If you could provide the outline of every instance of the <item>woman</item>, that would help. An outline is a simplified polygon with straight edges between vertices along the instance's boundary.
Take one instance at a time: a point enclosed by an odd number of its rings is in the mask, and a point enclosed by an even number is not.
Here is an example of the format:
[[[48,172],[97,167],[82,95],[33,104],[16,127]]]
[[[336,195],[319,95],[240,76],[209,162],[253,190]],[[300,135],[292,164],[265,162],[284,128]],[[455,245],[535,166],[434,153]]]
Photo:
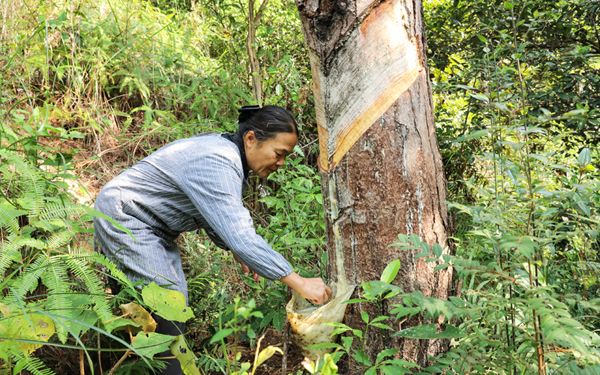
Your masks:
[[[271,280],[279,280],[297,291],[302,296],[319,304],[325,302],[332,293],[320,278],[304,278],[295,273],[289,263],[256,234],[250,214],[242,203],[242,190],[250,171],[264,178],[284,165],[285,157],[292,153],[298,139],[297,123],[285,109],[275,106],[251,106],[240,109],[239,128],[236,134],[203,133],[191,138],[176,141],[165,146],[110,181],[102,190],[97,198],[95,208],[112,218],[131,231],[137,241],[105,220],[95,218],[95,237],[103,253],[117,264],[132,281],[143,280],[147,283],[152,281],[183,293],[187,299],[187,288],[178,248],[174,241],[181,233],[202,228],[218,247],[231,250],[245,274],[252,270],[257,281],[259,275]],[[184,324],[159,318],[157,332],[176,335],[184,331]],[[169,364],[165,374],[178,374],[182,371],[176,362]]]

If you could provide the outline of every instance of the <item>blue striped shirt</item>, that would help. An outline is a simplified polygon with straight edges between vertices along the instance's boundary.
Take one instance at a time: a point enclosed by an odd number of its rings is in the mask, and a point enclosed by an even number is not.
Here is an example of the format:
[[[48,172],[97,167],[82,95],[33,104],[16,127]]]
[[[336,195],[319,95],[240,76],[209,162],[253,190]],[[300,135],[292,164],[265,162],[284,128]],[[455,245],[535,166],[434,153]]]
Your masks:
[[[203,134],[198,136],[173,142],[163,147],[111,180],[102,190],[96,201],[96,209],[110,216],[132,231],[139,243],[134,243],[132,239],[103,220],[96,220],[96,236],[103,250],[108,250],[109,258],[117,258],[117,263],[124,264],[128,268],[134,263],[141,265],[136,273],[144,273],[140,269],[151,269],[173,283],[183,283],[178,251],[163,251],[183,232],[204,229],[209,237],[220,247],[229,249],[253,271],[268,279],[275,280],[289,275],[293,270],[285,258],[269,246],[264,239],[255,232],[252,219],[242,200],[242,191],[244,176],[240,152],[234,143],[218,134]],[[143,242],[146,234],[151,238],[161,237],[167,245],[156,246]],[[169,262],[168,257],[178,257],[167,267],[160,264]],[[151,280],[157,275],[142,275]],[[132,248],[122,252],[117,251],[124,247]],[[173,288],[181,290],[183,286]],[[142,249],[134,249],[142,245]]]

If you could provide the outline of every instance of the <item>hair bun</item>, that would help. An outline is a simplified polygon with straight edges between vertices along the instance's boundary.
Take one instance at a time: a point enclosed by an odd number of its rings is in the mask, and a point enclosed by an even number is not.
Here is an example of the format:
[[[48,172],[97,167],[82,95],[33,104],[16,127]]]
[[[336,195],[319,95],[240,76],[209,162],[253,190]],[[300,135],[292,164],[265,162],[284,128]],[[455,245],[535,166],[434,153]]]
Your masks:
[[[248,106],[242,106],[239,110],[238,108],[238,112],[242,113],[243,112],[251,111],[255,111],[261,108],[260,107],[259,105],[250,105]]]
[[[251,118],[257,111],[261,109],[262,108],[258,105],[251,105],[247,106],[242,106],[242,107],[238,109],[239,115],[238,120],[240,124],[245,122]]]

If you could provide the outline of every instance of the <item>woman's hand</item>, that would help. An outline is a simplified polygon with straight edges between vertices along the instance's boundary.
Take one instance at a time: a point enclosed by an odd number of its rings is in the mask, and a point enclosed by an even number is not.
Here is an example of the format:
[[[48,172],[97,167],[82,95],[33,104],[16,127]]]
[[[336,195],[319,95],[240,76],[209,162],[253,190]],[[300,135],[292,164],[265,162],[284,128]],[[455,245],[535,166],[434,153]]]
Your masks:
[[[241,264],[242,268],[242,271],[245,276],[248,276],[250,272],[252,272],[248,267],[247,265],[246,265],[232,252],[234,258],[237,262]],[[253,278],[255,282],[259,282],[260,278],[260,275],[256,273],[253,272]]]
[[[332,294],[332,290],[325,284],[321,278],[304,278],[293,272],[289,275],[280,279],[280,281],[297,291],[301,296],[316,304],[321,304],[327,301]]]

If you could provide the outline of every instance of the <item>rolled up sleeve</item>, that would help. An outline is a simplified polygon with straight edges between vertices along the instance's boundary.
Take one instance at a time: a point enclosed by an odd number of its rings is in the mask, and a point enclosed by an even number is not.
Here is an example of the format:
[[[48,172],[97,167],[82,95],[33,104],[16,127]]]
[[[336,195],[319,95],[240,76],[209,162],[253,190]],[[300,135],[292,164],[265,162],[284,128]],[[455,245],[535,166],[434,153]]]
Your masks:
[[[181,171],[179,185],[202,215],[214,232],[235,255],[253,271],[270,280],[277,280],[290,274],[293,270],[288,261],[280,254],[272,249],[266,241],[255,232],[252,219],[249,212],[244,206],[242,200],[242,190],[243,174],[239,160],[239,155],[233,147],[226,146],[215,148],[215,152],[202,152],[198,158],[191,157]]]

